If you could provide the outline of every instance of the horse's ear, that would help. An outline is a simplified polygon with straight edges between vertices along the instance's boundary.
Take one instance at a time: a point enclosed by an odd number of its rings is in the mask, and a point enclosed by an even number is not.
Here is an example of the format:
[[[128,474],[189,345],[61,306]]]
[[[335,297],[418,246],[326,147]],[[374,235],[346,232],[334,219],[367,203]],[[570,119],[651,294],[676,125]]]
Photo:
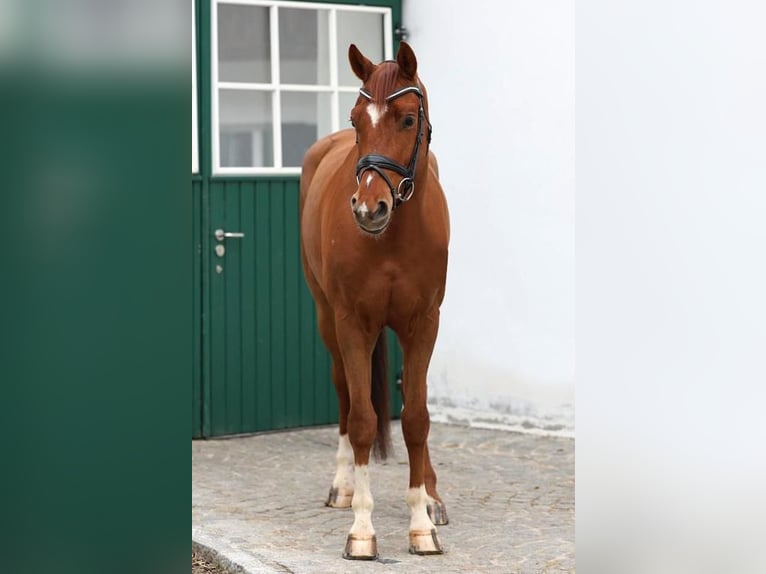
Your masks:
[[[412,80],[414,80],[417,72],[417,59],[410,45],[406,41],[401,41],[399,47],[397,54],[397,62],[403,75]]]
[[[355,74],[362,82],[366,82],[376,67],[370,60],[363,55],[356,45],[352,43],[349,47],[348,57],[352,69]]]

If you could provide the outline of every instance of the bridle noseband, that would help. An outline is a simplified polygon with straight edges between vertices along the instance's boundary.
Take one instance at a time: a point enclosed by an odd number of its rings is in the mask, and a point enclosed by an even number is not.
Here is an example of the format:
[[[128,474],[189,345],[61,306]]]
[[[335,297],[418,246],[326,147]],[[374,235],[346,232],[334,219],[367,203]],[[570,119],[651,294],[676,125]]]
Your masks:
[[[393,199],[392,211],[402,203],[406,202],[412,197],[415,187],[414,180],[419,150],[422,139],[422,128],[423,120],[427,120],[427,145],[430,144],[432,131],[430,121],[426,118],[423,103],[423,94],[418,86],[410,86],[401,89],[386,97],[385,102],[388,103],[401,96],[410,93],[417,95],[419,99],[417,134],[413,151],[409,163],[406,167],[388,157],[377,154],[369,154],[360,158],[356,167],[356,173],[357,185],[359,185],[362,175],[367,171],[371,170],[377,172],[387,183]],[[383,170],[394,171],[403,177],[399,185],[395,187]],[[359,93],[372,103],[373,96],[363,88],[360,88]]]

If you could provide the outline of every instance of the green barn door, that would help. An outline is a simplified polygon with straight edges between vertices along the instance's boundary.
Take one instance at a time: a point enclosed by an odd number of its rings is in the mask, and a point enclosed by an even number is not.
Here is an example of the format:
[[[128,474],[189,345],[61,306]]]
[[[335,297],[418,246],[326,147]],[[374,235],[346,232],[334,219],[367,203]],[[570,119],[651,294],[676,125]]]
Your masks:
[[[247,180],[236,179],[215,181],[210,185],[210,319],[209,324],[211,393],[209,399],[210,436],[328,423],[337,420],[337,402],[329,377],[329,358],[318,336],[313,303],[305,285],[300,264],[298,217],[298,179],[293,177]]]
[[[359,83],[348,68],[345,54],[352,41],[375,60],[393,56],[392,30],[399,25],[400,0],[363,7],[349,3],[309,4],[262,2],[253,5],[212,0],[200,9],[202,57],[211,66],[202,72],[202,123],[211,135],[207,154],[203,140],[203,164],[210,166],[201,195],[202,215],[200,236],[202,297],[201,435],[214,436],[337,422],[337,401],[330,377],[330,358],[317,332],[314,304],[306,286],[301,267],[298,210],[300,162],[306,149],[317,139],[346,125],[349,110],[357,96]],[[392,415],[401,411],[401,402],[394,376],[401,366],[401,353],[390,333]]]

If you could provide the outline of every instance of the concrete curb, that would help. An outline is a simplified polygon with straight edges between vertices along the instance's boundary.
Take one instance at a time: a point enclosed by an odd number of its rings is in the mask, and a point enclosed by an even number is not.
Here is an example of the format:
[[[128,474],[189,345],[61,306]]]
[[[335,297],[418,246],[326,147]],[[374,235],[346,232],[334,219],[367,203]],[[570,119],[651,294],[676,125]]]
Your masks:
[[[290,573],[291,570],[262,556],[255,554],[251,551],[245,552],[211,537],[198,530],[192,529],[192,549],[211,563],[227,571],[228,574],[279,574]]]

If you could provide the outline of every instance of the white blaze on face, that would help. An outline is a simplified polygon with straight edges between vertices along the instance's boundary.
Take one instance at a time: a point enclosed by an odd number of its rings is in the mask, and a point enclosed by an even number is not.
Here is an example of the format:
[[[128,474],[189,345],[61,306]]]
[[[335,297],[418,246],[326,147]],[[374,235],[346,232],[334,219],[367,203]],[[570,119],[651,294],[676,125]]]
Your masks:
[[[354,462],[354,456],[352,447],[347,434],[339,436],[338,448],[336,452],[336,465],[337,463],[336,473],[332,484],[333,488],[337,488],[339,493],[344,494],[353,492],[354,486],[354,472],[353,468]]]
[[[354,469],[355,482],[353,499],[352,500],[352,507],[354,511],[355,519],[350,531],[350,535],[361,536],[371,536],[375,534],[371,519],[371,514],[374,508],[374,504],[370,489],[369,473],[367,465],[357,465]]]
[[[381,106],[377,104],[373,103],[369,103],[366,109],[371,120],[373,128],[376,127],[379,121],[382,116],[387,110],[387,106]]]
[[[369,188],[373,178],[373,174],[371,173],[369,173],[367,178],[366,181],[366,185],[369,190]]]
[[[359,207],[358,209],[358,213],[362,216],[367,216],[365,215],[369,212],[367,205],[366,207],[366,202],[362,202]]]
[[[435,528],[427,513],[428,496],[424,484],[419,487],[414,487],[408,489],[406,499],[411,512],[410,532],[429,532]]]

